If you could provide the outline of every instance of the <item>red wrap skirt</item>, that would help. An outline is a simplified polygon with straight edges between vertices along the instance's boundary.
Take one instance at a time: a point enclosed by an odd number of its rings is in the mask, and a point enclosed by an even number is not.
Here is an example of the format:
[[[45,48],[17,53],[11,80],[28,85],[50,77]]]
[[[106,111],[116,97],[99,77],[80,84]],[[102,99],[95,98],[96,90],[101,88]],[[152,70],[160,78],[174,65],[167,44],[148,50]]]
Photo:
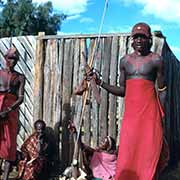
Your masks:
[[[0,120],[0,158],[11,161],[14,161],[16,157],[16,140],[17,136],[18,120],[18,110],[12,110],[8,115],[6,119]],[[0,111],[6,110],[9,107],[17,100],[17,97],[11,94],[5,93],[7,94],[0,94]]]
[[[120,140],[118,156],[115,179],[118,180],[153,180],[161,153],[163,141],[163,137],[162,120],[163,114],[154,86],[154,82],[148,80],[140,79],[131,79],[126,81],[126,85],[125,108],[124,115],[120,132]]]

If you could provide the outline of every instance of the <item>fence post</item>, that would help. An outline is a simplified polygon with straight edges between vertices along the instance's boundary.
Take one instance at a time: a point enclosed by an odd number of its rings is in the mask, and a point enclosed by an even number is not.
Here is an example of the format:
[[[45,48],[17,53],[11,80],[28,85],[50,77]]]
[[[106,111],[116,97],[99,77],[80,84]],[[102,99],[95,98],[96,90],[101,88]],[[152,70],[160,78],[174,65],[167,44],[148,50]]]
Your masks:
[[[33,116],[33,120],[36,121],[38,119],[42,119],[43,117],[43,93],[44,69],[44,43],[42,37],[46,35],[45,34],[44,32],[39,32],[38,35],[36,45],[35,69],[35,73],[34,88],[33,95],[34,93],[34,99]]]

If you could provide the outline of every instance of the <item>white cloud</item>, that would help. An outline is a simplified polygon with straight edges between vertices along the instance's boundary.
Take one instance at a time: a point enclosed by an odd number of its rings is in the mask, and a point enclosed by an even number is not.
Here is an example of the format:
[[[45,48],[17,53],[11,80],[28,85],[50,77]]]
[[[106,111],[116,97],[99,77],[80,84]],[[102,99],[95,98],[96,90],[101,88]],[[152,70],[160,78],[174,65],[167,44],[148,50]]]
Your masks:
[[[53,3],[53,7],[57,10],[58,10],[68,15],[74,15],[82,13],[86,11],[88,3],[91,1],[89,0],[52,0],[51,2]],[[44,3],[48,1],[49,0],[33,0],[33,2],[40,3]]]
[[[73,15],[69,15],[66,19],[66,21],[71,20],[77,19],[81,17],[81,15],[79,14],[75,14]]]
[[[162,19],[166,21],[178,23],[178,24],[180,23],[179,18],[180,20],[180,0],[163,0],[162,2],[155,0],[120,0],[120,1],[125,3],[126,5],[130,4],[129,5],[134,3],[139,4],[142,6],[142,13],[146,15],[154,15],[154,16]]]
[[[108,33],[124,33],[131,32],[131,28],[133,28],[128,25],[126,26],[127,25],[123,26],[110,27],[106,28],[108,29]]]
[[[80,23],[93,23],[94,21],[92,18],[84,17],[82,19],[81,17]]]
[[[130,33],[132,29],[132,26],[126,25],[122,26],[110,27],[107,27],[108,31],[108,33],[125,33],[129,32]],[[151,30],[154,31],[163,31],[162,27],[160,25],[154,24],[150,24]]]
[[[154,24],[150,24],[151,30],[154,31],[163,31],[163,29],[160,25]]]

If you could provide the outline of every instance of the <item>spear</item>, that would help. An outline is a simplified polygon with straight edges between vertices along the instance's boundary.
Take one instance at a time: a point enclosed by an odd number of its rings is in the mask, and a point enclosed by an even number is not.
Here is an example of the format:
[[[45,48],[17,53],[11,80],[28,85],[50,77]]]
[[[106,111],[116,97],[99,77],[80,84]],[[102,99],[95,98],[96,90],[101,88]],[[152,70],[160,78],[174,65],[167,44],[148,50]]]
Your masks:
[[[92,78],[88,84],[88,88],[85,92],[84,90],[83,98],[84,96],[83,102],[81,114],[80,119],[79,128],[77,134],[77,138],[75,143],[74,152],[79,152],[77,151],[78,147],[78,143],[81,131],[82,124],[83,120],[83,116],[85,111],[86,103],[88,97],[89,91],[89,85],[90,83],[93,90],[93,92],[96,98],[97,103],[99,102],[100,104],[100,96],[97,88],[96,83],[94,78]],[[103,14],[101,21],[101,23],[100,27],[97,41],[95,41],[93,48],[92,54],[91,54],[90,58],[90,62],[88,65],[86,61],[85,62],[86,57],[83,51],[83,54],[82,52],[83,57],[83,61],[84,67],[86,71],[86,73],[92,70],[92,68],[94,61],[95,53],[99,45],[102,30],[103,22],[104,24],[104,19],[108,5],[108,0],[105,1],[105,2]],[[74,153],[73,157],[73,161],[72,164],[77,165],[78,161],[78,153]],[[73,168],[73,171],[76,171],[76,172],[73,173],[73,176],[76,180],[78,175],[76,169],[77,168]]]

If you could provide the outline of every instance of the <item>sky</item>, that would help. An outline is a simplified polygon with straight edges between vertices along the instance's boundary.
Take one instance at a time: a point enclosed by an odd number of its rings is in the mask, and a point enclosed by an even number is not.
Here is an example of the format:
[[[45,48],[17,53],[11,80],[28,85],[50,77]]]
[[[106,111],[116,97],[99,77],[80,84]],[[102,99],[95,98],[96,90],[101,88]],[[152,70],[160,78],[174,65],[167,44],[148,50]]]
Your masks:
[[[177,58],[180,60],[180,0],[165,0],[161,1],[153,0],[108,0],[108,6],[105,14],[104,21],[102,28],[102,33],[126,33],[130,32],[133,25],[139,22],[145,22],[150,25],[152,31],[160,30],[166,38],[166,40],[171,49]],[[53,6],[55,12],[67,14],[68,18],[62,23],[61,30],[59,34],[98,34],[99,32],[102,17],[105,3],[107,0],[52,0]],[[47,0],[33,0],[33,2],[43,3]]]

